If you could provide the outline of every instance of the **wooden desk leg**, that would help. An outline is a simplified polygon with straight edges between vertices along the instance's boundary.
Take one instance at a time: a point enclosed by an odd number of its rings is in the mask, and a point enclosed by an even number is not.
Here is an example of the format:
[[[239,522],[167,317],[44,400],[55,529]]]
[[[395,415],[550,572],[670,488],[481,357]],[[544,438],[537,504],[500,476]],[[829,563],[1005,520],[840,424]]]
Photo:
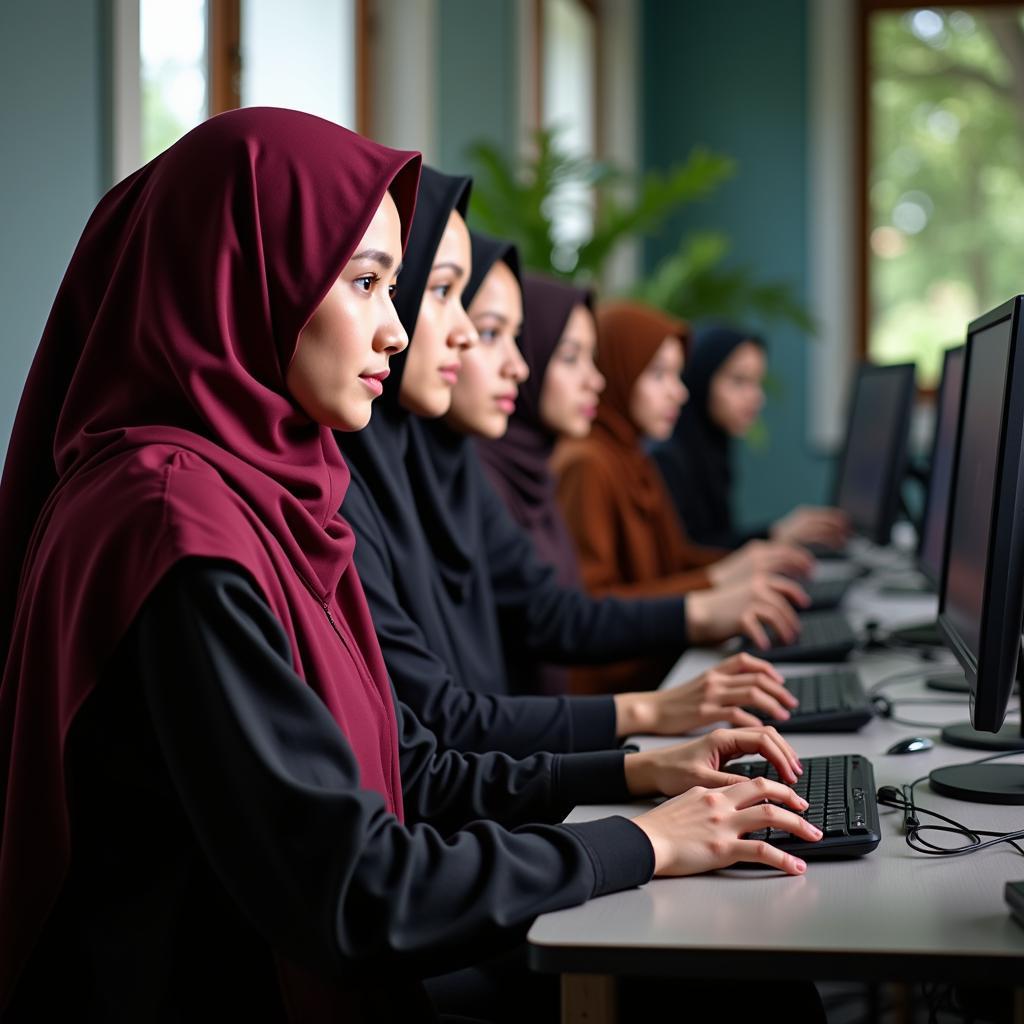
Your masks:
[[[615,976],[583,974],[563,974],[561,978],[562,1024],[617,1024],[617,1002],[616,981]]]
[[[907,983],[890,983],[890,991],[893,1001],[892,1016],[896,1024],[911,1024],[913,1017],[913,1009],[912,986]]]

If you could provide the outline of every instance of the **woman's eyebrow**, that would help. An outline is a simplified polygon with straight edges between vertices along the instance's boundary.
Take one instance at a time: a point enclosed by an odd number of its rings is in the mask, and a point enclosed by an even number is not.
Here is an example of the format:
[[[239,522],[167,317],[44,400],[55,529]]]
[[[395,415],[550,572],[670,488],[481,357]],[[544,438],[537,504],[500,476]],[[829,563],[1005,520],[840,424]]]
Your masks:
[[[491,310],[482,310],[476,316],[481,319],[485,317],[491,317],[498,320],[501,324],[506,324],[509,322],[509,318],[503,313]]]
[[[393,257],[387,252],[377,249],[366,249],[354,255],[351,260],[369,260],[378,263],[383,269],[387,270],[393,267],[395,262]]]
[[[461,276],[465,274],[465,269],[457,263],[452,261],[442,262],[434,264],[431,268],[431,273],[444,269],[449,269],[455,272],[456,276]]]

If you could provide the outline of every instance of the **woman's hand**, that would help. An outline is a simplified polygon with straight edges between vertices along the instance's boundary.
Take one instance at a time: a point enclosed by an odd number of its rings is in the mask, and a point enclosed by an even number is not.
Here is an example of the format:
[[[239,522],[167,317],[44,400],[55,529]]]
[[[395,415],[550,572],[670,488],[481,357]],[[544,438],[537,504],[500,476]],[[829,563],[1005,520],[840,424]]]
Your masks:
[[[806,607],[810,602],[800,585],[785,577],[759,573],[745,583],[732,586],[691,592],[686,598],[687,636],[693,645],[713,645],[739,634],[747,635],[762,651],[770,646],[765,627],[770,627],[784,644],[793,642],[799,634],[799,621],[792,606]]]
[[[850,524],[847,516],[840,509],[824,507],[800,506],[774,523],[770,531],[772,540],[790,544],[808,544],[817,543],[833,548],[841,548],[850,535]]]
[[[794,544],[760,540],[749,542],[709,567],[708,571],[714,586],[723,586],[743,582],[758,572],[775,573],[802,578],[809,576],[814,568],[815,560],[807,550]]]
[[[632,796],[648,796],[654,794],[674,796],[696,786],[715,788],[743,781],[745,777],[727,772],[727,761],[746,754],[759,754],[774,766],[783,781],[794,785],[803,769],[794,750],[772,726],[758,726],[738,729],[718,729],[688,743],[625,755],[626,786]]]
[[[771,800],[798,811],[804,811],[808,804],[786,785],[759,778],[712,790],[698,787],[639,816],[633,822],[648,835],[654,850],[656,876],[683,876],[715,870],[739,862],[751,862],[777,868],[791,875],[803,874],[807,868],[804,861],[762,841],[743,839],[744,835],[769,827],[789,832],[802,839],[813,842],[821,838],[822,832],[792,811],[765,801]]]
[[[660,735],[677,735],[718,722],[727,722],[734,726],[759,726],[762,722],[745,708],[756,708],[769,718],[785,721],[799,702],[785,687],[781,675],[771,664],[746,653],[731,657],[686,683],[656,692],[619,694],[614,698],[616,709],[616,733],[619,737],[640,733]]]

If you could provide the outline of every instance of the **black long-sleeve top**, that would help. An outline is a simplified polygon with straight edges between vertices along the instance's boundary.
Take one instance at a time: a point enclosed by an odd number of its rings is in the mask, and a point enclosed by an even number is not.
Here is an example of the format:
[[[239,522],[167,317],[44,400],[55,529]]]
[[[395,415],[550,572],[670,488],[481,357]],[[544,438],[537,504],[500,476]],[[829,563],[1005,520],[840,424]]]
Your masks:
[[[470,467],[474,530],[472,564],[468,578],[455,588],[438,569],[427,535],[414,516],[407,516],[408,535],[397,541],[395,523],[381,511],[372,489],[356,469],[341,511],[357,535],[355,559],[391,679],[399,697],[436,736],[443,747],[464,751],[500,750],[517,757],[538,750],[562,752],[606,749],[615,743],[615,711],[612,697],[538,697],[509,695],[506,666],[520,651],[534,661],[567,664],[599,663],[647,654],[676,655],[686,647],[685,598],[675,597],[642,600],[594,599],[581,591],[559,585],[552,568],[539,562],[528,534],[514,522],[474,458]]]
[[[178,564],[152,592],[104,676],[73,724],[67,754],[72,860],[65,886],[4,1020],[62,1019],[115,1021],[237,1019],[264,1021],[286,1019],[277,983],[274,952],[344,986],[354,1019],[422,1019],[427,1012],[417,978],[465,966],[521,940],[535,915],[647,881],[653,870],[653,852],[643,832],[621,817],[572,826],[524,822],[554,822],[575,802],[626,798],[621,753],[534,756],[518,762],[502,754],[468,755],[444,751],[406,708],[399,707],[400,758],[406,823],[386,812],[381,796],[360,788],[357,761],[324,704],[294,672],[287,635],[256,588],[236,566],[192,559]]]

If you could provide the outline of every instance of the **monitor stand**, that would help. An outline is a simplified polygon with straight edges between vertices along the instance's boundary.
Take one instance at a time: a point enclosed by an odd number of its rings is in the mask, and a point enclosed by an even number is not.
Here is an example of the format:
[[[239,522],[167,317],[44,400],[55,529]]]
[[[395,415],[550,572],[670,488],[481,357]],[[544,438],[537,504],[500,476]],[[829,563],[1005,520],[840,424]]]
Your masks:
[[[934,586],[922,576],[917,579],[910,579],[903,581],[895,581],[881,585],[878,590],[879,595],[892,597],[922,595],[929,595],[934,593]]]
[[[1024,805],[1024,764],[989,762],[955,765],[934,769],[929,775],[930,786],[936,793],[956,799],[974,802],[1009,805]],[[968,723],[959,723],[942,728],[941,739],[950,744],[988,753],[1019,751],[1024,753],[1024,717],[1018,716],[1018,720],[1004,724],[997,734],[977,731]],[[1016,689],[1020,691],[1024,657],[1018,655]]]
[[[898,643],[904,644],[926,646],[938,646],[944,642],[936,620],[930,621],[897,627],[889,631],[888,638]]]
[[[959,670],[954,670],[947,673],[938,673],[925,678],[925,686],[932,690],[953,693],[970,693],[970,686],[964,673]]]
[[[925,678],[925,686],[933,691],[970,694],[970,686],[964,673],[959,670],[953,670],[947,673],[937,673]],[[1015,684],[1012,691],[1014,695],[1019,695],[1019,685]],[[994,740],[997,734],[981,734],[991,736]],[[1004,746],[998,749],[1006,749]]]

